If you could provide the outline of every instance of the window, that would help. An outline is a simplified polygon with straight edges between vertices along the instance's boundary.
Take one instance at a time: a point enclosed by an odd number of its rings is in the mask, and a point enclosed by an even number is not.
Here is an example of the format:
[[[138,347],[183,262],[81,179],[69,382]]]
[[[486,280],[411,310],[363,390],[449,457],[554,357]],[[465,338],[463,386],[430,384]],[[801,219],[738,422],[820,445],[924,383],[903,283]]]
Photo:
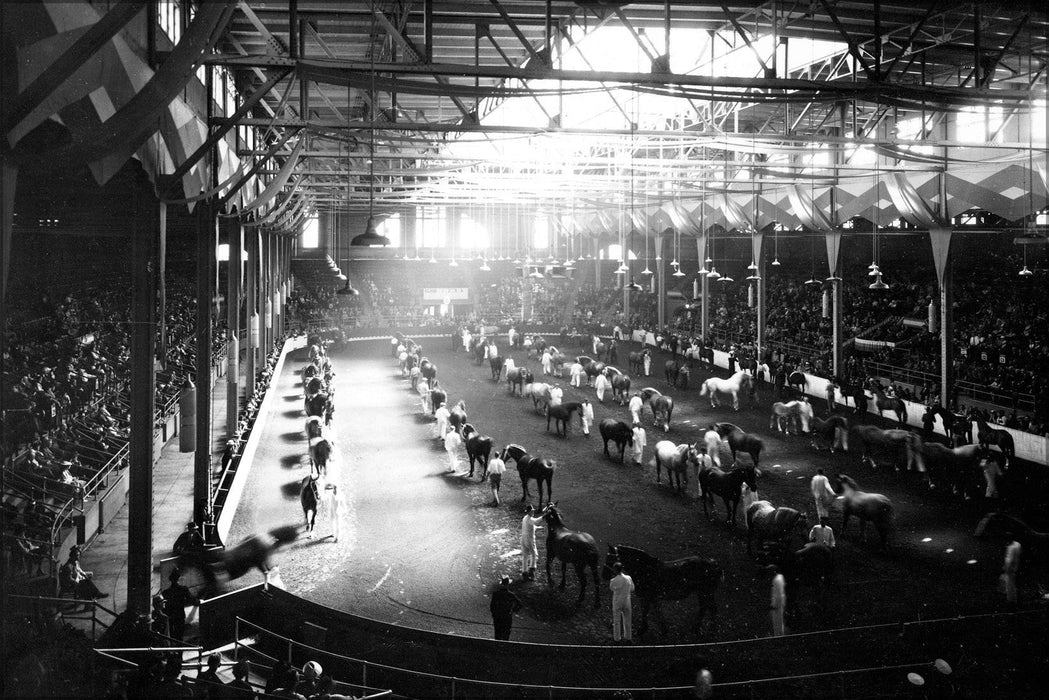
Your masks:
[[[390,241],[390,246],[399,247],[402,241],[402,231],[400,214],[393,214],[380,223],[376,231],[381,235],[386,236]]]
[[[312,216],[306,222],[304,226],[300,241],[302,249],[316,249],[319,245],[319,221],[316,216]]]

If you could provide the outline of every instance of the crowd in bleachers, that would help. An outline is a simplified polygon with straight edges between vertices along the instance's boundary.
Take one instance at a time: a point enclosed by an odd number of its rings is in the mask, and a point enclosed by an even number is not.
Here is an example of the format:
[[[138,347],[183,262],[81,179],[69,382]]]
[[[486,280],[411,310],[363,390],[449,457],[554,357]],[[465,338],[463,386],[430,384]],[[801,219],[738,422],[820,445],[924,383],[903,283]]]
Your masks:
[[[19,322],[8,326],[4,359],[4,421],[3,440],[5,552],[23,570],[33,548],[38,554],[52,545],[52,531],[64,504],[73,499],[81,503],[100,485],[99,472],[126,468],[130,429],[128,303],[127,291],[114,283],[95,286],[54,299],[46,293],[20,303]],[[168,286],[165,338],[158,337],[158,350],[166,345],[166,368],[157,372],[155,403],[161,422],[186,379],[195,371],[195,304],[190,283],[176,282]],[[218,328],[214,353],[223,343],[223,333]]]

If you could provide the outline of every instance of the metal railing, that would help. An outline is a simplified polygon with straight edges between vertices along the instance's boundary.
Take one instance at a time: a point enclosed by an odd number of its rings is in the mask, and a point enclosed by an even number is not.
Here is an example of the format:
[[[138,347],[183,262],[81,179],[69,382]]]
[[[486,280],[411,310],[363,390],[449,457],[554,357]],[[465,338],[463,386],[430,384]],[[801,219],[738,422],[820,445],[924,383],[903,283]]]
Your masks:
[[[91,636],[92,642],[98,638],[99,628],[104,632],[112,625],[112,621],[118,617],[118,613],[106,607],[95,600],[85,600],[73,598],[19,595],[7,595],[9,603],[4,614],[9,615],[31,613],[35,619],[50,619],[57,614],[64,621],[90,621]],[[107,622],[98,617],[101,612],[113,619]]]
[[[1035,398],[1032,394],[1020,392],[1008,392],[992,389],[963,379],[955,383],[959,395],[1006,410],[1015,409],[1019,411],[1033,412],[1035,407]],[[880,362],[865,362],[864,365],[868,372],[913,385],[919,387],[926,383],[936,387],[940,382],[939,375]]]

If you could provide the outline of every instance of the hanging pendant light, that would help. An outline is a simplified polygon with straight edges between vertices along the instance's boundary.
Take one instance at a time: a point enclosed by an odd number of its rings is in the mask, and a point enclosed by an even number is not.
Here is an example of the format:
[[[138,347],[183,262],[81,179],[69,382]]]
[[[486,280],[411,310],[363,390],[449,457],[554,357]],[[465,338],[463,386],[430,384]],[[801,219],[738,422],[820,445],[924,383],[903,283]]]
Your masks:
[[[643,287],[634,280],[634,278],[631,278],[631,283],[625,288],[629,291],[642,291]]]
[[[882,275],[879,267],[876,263],[869,267],[868,276],[873,277]]]
[[[483,257],[482,259],[482,263],[480,267],[479,268],[480,271],[486,272],[491,271],[491,269],[487,262]]]
[[[780,261],[778,259],[778,254],[774,259],[771,264],[773,266],[777,266],[777,267],[781,265]]]
[[[374,213],[374,189],[375,131],[374,126],[369,131],[369,156],[368,160],[369,172],[368,194],[369,198],[369,213],[364,232],[351,240],[350,246],[390,246],[389,238],[377,232],[377,223]],[[369,109],[374,110],[376,102],[375,77],[375,52],[371,51],[370,91]],[[372,24],[372,35],[375,31],[375,21],[373,17]],[[347,109],[347,120],[351,112]],[[375,115],[371,114],[370,119],[374,120]]]
[[[615,274],[624,274],[629,272],[629,267],[626,265],[624,260],[619,260],[619,267],[615,270]]]
[[[450,267],[458,267],[458,265],[453,253],[453,256],[449,264]]]
[[[674,272],[673,272],[671,276],[678,277],[683,277],[687,275],[679,269],[681,268],[676,268]],[[700,272],[703,273],[702,269]]]
[[[1027,265],[1025,264],[1018,274],[1022,277],[1031,276],[1033,275],[1033,272],[1029,269]]]
[[[708,274],[708,278],[714,280],[720,279],[721,275],[716,271],[716,266],[712,266]]]
[[[882,274],[878,273],[874,282],[869,285],[868,289],[879,291],[883,291],[889,289],[889,285],[882,280]]]
[[[734,279],[727,275],[723,276],[719,276],[718,282],[734,282]]]

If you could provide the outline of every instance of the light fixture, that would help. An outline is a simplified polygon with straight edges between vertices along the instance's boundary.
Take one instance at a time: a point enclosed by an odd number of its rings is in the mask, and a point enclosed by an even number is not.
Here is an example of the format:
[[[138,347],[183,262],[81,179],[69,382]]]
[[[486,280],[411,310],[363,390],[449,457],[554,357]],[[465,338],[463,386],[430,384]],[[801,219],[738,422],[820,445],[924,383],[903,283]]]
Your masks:
[[[750,275],[745,279],[748,281],[760,281],[761,277],[755,272],[755,273]]]
[[[754,261],[752,260],[751,264],[747,267],[748,270],[755,271],[759,268],[758,267]]]
[[[622,259],[620,262],[619,267],[615,270],[615,274],[624,274],[628,272],[629,268]]]
[[[540,271],[538,267],[535,267],[531,273],[527,276],[534,279],[544,279],[544,274]]]
[[[874,282],[869,285],[868,289],[879,291],[883,291],[889,289],[889,285],[883,281],[881,273],[878,273]]]
[[[631,280],[631,284],[627,285],[626,289],[629,291],[642,291],[643,287],[639,284],[632,278]]]
[[[780,261],[778,259],[778,253],[777,255],[774,259],[771,264],[773,266],[777,266],[777,267],[781,265]]]
[[[708,279],[716,280],[720,279],[721,275],[716,271],[716,266],[712,266],[710,271],[708,274]]]
[[[804,284],[809,285],[819,285],[822,283],[821,282],[813,277],[807,280],[806,280]]]
[[[873,264],[873,266],[869,266],[868,276],[873,277],[881,275],[880,267],[876,264]]]
[[[449,264],[450,267],[458,267],[458,264],[456,260],[453,256]]]
[[[1027,265],[1025,264],[1018,274],[1022,277],[1031,276],[1033,275],[1033,272],[1029,269]]]
[[[678,277],[682,277],[686,276],[685,273],[680,270],[680,268],[676,268],[674,272],[673,272],[671,276]]]
[[[479,268],[480,271],[486,272],[491,271],[490,267],[487,263],[486,259],[482,258],[482,263],[480,267]]]
[[[734,279],[727,275],[726,276],[722,276],[716,281],[721,282],[734,282]]]
[[[374,184],[375,136],[374,124],[369,131],[369,157],[368,161],[369,173],[368,193],[369,197],[369,214],[364,232],[351,240],[350,245],[366,247],[377,246],[382,247],[391,245],[389,238],[377,232],[374,210]],[[375,88],[375,52],[371,51],[371,56],[370,79],[371,77],[369,110],[371,111],[370,119],[374,121],[374,115],[376,95]],[[375,21],[373,16],[372,25],[373,36]],[[347,109],[347,121],[352,113]]]

